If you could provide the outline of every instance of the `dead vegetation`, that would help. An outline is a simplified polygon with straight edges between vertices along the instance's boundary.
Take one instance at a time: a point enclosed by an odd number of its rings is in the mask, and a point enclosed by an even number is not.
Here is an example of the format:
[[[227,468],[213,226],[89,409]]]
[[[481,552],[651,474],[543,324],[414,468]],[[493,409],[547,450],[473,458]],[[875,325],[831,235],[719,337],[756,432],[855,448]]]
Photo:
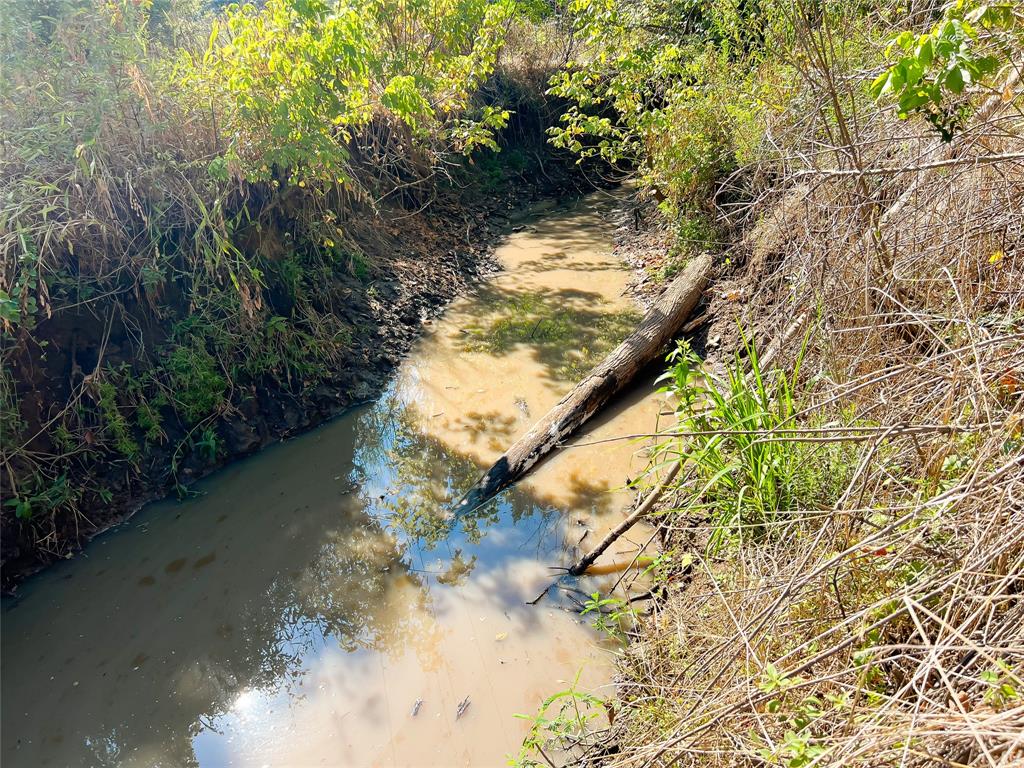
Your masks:
[[[692,343],[707,354],[702,361],[685,344],[671,361],[666,381],[678,400],[678,423],[663,433],[657,470],[678,471],[677,483],[658,516],[664,543],[653,599],[641,614],[614,596],[601,601],[602,620],[630,624],[615,701],[602,702],[612,724],[594,733],[605,713],[584,695],[544,725],[552,739],[533,743],[573,748],[572,764],[612,766],[999,766],[1024,766],[1024,239],[1024,97],[1020,92],[1019,42],[995,78],[960,95],[955,113],[964,117],[949,141],[923,118],[900,119],[887,101],[868,98],[864,84],[886,57],[875,45],[893,34],[876,19],[831,25],[816,18],[794,24],[795,37],[775,55],[800,72],[801,86],[766,112],[760,149],[717,185],[715,217],[728,242],[706,312],[711,321]],[[770,367],[756,356],[783,340]]]
[[[1024,306],[1021,258],[1024,200],[1021,97],[1008,85],[951,146],[938,143],[929,133],[910,138],[890,114],[876,114],[852,148],[864,172],[838,173],[836,168],[803,168],[793,185],[749,213],[766,212],[744,242],[749,254],[746,274],[734,283],[745,291],[745,306],[730,313],[765,339],[780,336],[795,317],[806,317],[806,350],[798,333],[784,351],[782,375],[802,358],[796,414],[784,424],[756,437],[798,457],[795,471],[778,482],[819,488],[811,497],[795,493],[755,527],[738,518],[727,545],[714,552],[687,543],[708,540],[723,522],[692,497],[710,491],[698,469],[677,490],[681,515],[668,510],[662,519],[670,549],[693,563],[668,579],[666,600],[657,603],[625,653],[614,751],[593,761],[612,766],[701,765],[1015,766],[1024,764]],[[890,137],[899,135],[904,165],[892,169]],[[688,444],[678,454],[699,463],[705,455]],[[733,455],[732,473],[749,458]]]

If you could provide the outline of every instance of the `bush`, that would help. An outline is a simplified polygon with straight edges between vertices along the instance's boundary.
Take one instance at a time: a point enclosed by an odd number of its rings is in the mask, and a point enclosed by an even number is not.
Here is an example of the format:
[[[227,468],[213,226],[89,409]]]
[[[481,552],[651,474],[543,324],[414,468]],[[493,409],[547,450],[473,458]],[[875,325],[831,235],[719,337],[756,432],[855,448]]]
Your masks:
[[[230,8],[223,20],[214,21],[209,47],[201,58],[183,51],[180,68],[196,112],[212,109],[218,113],[225,133],[231,139],[225,158],[249,179],[269,180],[284,172],[291,183],[310,178],[340,183],[353,182],[350,142],[378,116],[398,122],[427,148],[453,146],[466,153],[481,145],[494,146],[491,131],[504,126],[509,113],[490,107],[479,108],[475,119],[467,118],[476,90],[493,70],[503,39],[503,26],[515,12],[511,5],[480,0],[458,0],[452,3],[396,3],[390,0],[374,0],[349,9],[327,0],[270,0],[261,7],[250,4]]]
[[[165,367],[169,377],[170,395],[176,408],[190,424],[196,424],[211,416],[215,415],[224,402],[227,383],[212,355],[202,345],[202,341],[197,341],[174,349],[168,358]]]

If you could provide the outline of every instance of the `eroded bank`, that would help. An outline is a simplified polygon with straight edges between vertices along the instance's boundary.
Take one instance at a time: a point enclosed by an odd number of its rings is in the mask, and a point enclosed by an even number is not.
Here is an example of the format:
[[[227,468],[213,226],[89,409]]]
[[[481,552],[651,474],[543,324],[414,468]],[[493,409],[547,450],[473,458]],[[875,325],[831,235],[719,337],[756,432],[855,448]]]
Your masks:
[[[85,556],[59,565],[27,583],[19,600],[4,606],[3,762],[10,766],[347,764],[354,765],[501,765],[517,748],[529,724],[513,715],[532,712],[561,679],[598,691],[612,679],[611,650],[578,615],[555,602],[527,605],[574,549],[598,538],[629,498],[619,487],[647,465],[641,443],[596,442],[611,435],[652,431],[660,406],[647,383],[586,429],[576,442],[595,444],[565,449],[514,490],[465,519],[445,515],[448,505],[504,447],[567,391],[581,372],[629,331],[637,310],[624,293],[629,274],[611,255],[616,200],[600,193],[523,219],[495,253],[507,271],[451,306],[417,345],[384,395],[375,404],[347,413],[316,431],[232,465],[202,482],[202,498],[150,506],[123,528],[96,541]],[[641,531],[612,549],[608,560],[629,558],[648,538]]]

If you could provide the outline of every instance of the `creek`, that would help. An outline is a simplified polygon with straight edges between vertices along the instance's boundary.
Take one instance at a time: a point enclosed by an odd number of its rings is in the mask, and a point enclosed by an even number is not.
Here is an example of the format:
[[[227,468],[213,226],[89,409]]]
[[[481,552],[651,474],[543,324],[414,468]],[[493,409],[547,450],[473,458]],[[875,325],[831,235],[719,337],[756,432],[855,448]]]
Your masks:
[[[545,697],[575,679],[583,690],[609,695],[615,646],[558,599],[527,605],[553,578],[549,566],[566,564],[619,520],[631,497],[621,487],[648,464],[643,444],[606,437],[654,431],[660,406],[649,378],[585,427],[582,434],[512,490],[468,516],[452,519],[445,511],[500,453],[565,394],[637,321],[640,311],[624,293],[630,273],[612,254],[616,199],[605,193],[539,207],[517,223],[495,252],[505,270],[434,320],[377,402],[350,411],[320,428],[229,466],[197,484],[197,498],[151,504],[125,524],[95,540],[83,554],[30,579],[2,609],[2,761],[5,768],[57,766],[503,766],[530,727],[516,713],[533,714]],[[630,560],[651,536],[639,528],[612,547],[600,563]],[[619,575],[584,578],[583,591],[608,590]]]

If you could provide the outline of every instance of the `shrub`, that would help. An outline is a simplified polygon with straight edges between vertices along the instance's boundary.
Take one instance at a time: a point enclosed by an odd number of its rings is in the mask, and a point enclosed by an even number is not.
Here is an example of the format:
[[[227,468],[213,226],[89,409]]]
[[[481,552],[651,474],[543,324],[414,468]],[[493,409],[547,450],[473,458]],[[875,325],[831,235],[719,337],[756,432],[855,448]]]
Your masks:
[[[225,401],[227,382],[219,369],[216,361],[200,340],[175,347],[167,359],[165,369],[169,377],[170,397],[175,409],[191,424],[196,424],[216,413]]]

